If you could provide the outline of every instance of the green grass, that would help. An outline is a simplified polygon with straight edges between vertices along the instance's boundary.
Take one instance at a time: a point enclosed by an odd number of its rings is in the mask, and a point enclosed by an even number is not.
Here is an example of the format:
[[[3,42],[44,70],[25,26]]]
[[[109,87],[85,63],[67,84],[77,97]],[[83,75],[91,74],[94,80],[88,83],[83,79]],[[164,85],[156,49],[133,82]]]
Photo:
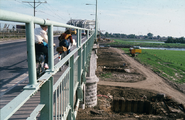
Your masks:
[[[137,41],[148,41],[146,40],[141,40],[127,39],[114,39],[115,42],[109,44],[112,45],[127,45],[134,46],[149,47],[159,47],[174,48],[185,48],[185,44],[181,44],[169,43],[146,43],[142,42],[144,43],[138,42]],[[128,42],[130,41],[135,41],[137,42]]]
[[[142,53],[140,54],[136,57],[135,58],[143,64],[151,67],[153,71],[166,78],[170,80],[174,81],[178,83],[185,83],[185,51],[180,51],[162,50],[150,50],[142,49]],[[129,53],[129,49],[127,48],[123,48],[123,50],[127,53]]]
[[[104,73],[100,75],[102,76],[100,77],[109,78],[113,75],[109,72],[108,73]]]

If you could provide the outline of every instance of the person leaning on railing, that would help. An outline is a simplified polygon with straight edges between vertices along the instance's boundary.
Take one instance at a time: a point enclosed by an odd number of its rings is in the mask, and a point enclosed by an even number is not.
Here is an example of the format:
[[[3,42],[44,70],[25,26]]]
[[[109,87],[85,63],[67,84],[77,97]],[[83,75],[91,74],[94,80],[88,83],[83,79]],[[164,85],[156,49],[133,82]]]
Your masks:
[[[35,28],[34,30],[35,38],[35,46],[36,54],[43,53],[45,56],[45,63],[44,67],[47,69],[49,68],[48,63],[48,38],[47,31],[48,27],[44,25],[40,25],[40,26],[39,28]],[[55,44],[54,45],[55,47]]]
[[[71,43],[71,47],[73,45],[73,41],[71,33],[71,30],[66,30],[65,32],[61,34],[58,38],[59,42],[59,46],[63,46],[67,48],[68,51],[67,52],[68,55],[70,53],[70,49],[68,49],[69,47],[69,43]]]

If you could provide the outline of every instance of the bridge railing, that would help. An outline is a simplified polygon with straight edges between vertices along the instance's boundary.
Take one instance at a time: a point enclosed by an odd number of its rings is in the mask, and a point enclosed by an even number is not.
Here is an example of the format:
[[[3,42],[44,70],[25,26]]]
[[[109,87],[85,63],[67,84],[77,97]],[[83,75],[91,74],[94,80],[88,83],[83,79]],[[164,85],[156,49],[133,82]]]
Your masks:
[[[83,92],[85,81],[85,74],[87,67],[89,63],[91,51],[94,43],[95,36],[95,32],[90,30],[72,26],[65,24],[34,17],[17,13],[6,11],[0,9],[0,20],[25,23],[26,29],[27,53],[28,59],[28,63],[29,83],[20,94],[11,101],[0,110],[1,116],[1,120],[5,120],[10,118],[17,110],[32,97],[35,93],[40,91],[40,102],[32,112],[27,119],[32,120],[39,116],[40,119],[43,120],[64,119],[75,119],[76,117],[80,101],[83,100]],[[53,29],[54,25],[56,27],[73,28],[77,30],[77,47],[72,51],[64,58],[56,64],[54,64],[54,59],[53,36]],[[34,24],[44,25],[48,25],[48,48],[49,64],[50,68],[46,71],[47,72],[38,79],[37,80],[36,71],[35,44],[34,37]],[[53,77],[59,70],[68,60],[69,64],[67,68],[61,75],[59,79],[53,84],[54,79]],[[82,44],[81,36],[81,30],[87,30],[87,38]],[[93,34],[88,34],[91,32]]]

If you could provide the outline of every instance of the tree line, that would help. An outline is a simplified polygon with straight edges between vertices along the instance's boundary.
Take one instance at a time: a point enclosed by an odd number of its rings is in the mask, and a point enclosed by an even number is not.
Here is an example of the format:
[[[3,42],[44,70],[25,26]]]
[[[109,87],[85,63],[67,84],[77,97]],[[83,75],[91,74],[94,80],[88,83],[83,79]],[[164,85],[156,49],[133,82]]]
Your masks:
[[[137,38],[150,39],[159,39],[162,38],[158,35],[159,36],[153,36],[153,34],[151,33],[146,34],[148,35],[142,35],[128,34],[130,35],[125,34],[115,33],[111,33],[105,32],[105,34],[101,33],[101,36],[108,37],[121,38]]]
[[[164,37],[158,36],[160,35],[155,36],[151,33],[149,33],[146,35],[142,35],[128,34],[130,35],[125,34],[115,33],[111,33],[105,32],[105,34],[101,33],[100,33],[102,37],[113,38],[124,38],[139,39],[147,39],[162,40],[166,42],[164,43],[185,43],[185,39],[184,37],[178,38],[168,37]]]
[[[168,39],[164,42],[167,43],[181,43],[185,44],[185,40],[184,37],[178,38],[168,37]]]

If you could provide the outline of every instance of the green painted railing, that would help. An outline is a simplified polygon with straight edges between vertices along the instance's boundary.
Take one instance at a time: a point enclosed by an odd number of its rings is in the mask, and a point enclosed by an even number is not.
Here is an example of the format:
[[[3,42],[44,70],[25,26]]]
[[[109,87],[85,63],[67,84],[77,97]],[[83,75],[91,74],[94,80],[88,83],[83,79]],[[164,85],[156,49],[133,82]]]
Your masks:
[[[6,11],[0,9],[0,20],[4,21],[8,21],[25,23],[26,27],[26,39],[27,43],[28,63],[29,83],[20,94],[11,101],[0,110],[0,115],[1,113],[0,119],[3,120],[9,119],[13,114],[37,92],[40,91],[40,104],[38,104],[34,110],[27,119],[32,120],[39,116],[40,120],[47,120],[60,119],[64,120],[67,119],[71,119],[75,120],[79,104],[80,101],[83,100],[83,92],[82,92],[84,88],[86,71],[89,63],[91,51],[94,43],[95,37],[95,32],[90,30],[72,26],[57,22],[47,20],[17,13]],[[54,65],[54,59],[53,36],[53,27],[73,28],[77,30],[77,47],[72,51],[64,58],[61,61]],[[48,25],[48,44],[49,64],[50,68],[46,72],[46,73],[37,80],[36,73],[36,66],[34,34],[34,24],[43,25]],[[61,75],[59,79],[53,85],[54,76],[59,70],[68,60],[69,64],[67,68]],[[82,44],[81,35],[81,30],[87,30],[87,38]]]

